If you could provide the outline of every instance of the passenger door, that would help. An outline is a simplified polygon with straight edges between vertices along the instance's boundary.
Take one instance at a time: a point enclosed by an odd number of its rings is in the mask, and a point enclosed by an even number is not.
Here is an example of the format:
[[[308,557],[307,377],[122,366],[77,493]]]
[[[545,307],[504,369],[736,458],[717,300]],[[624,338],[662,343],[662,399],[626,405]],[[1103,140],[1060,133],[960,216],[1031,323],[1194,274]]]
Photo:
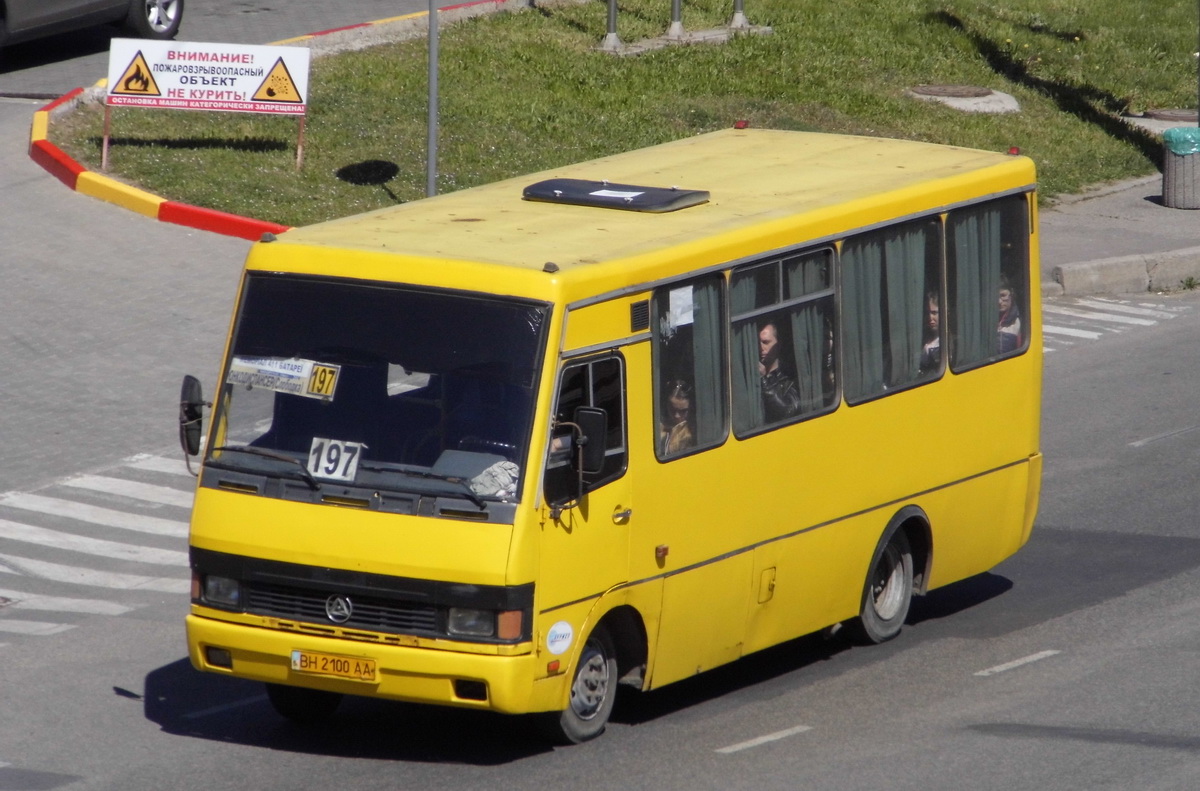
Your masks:
[[[539,607],[546,609],[595,597],[628,579],[628,525],[632,514],[631,477],[627,473],[628,461],[624,358],[616,352],[566,363],[560,373],[555,413],[558,430],[554,430],[544,481],[543,495],[552,517],[545,522],[539,591],[543,594]],[[572,422],[577,407],[600,407],[607,415],[607,436],[588,440],[605,442],[605,465],[598,473],[584,475],[584,495],[577,500],[571,497],[577,485],[577,474],[570,463],[571,448],[568,430],[561,424]]]

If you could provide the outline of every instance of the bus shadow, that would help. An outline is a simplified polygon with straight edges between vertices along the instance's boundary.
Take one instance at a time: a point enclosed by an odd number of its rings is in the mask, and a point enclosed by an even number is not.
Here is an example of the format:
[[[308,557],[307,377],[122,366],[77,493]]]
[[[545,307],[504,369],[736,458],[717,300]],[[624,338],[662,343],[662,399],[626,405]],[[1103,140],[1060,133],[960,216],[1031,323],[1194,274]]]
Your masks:
[[[327,723],[307,729],[280,717],[267,700],[263,684],[197,672],[185,658],[150,672],[145,678],[144,716],[167,733],[190,738],[205,739],[273,750],[334,757],[487,766],[509,763],[551,750],[531,720],[486,712],[417,705],[348,696]]]

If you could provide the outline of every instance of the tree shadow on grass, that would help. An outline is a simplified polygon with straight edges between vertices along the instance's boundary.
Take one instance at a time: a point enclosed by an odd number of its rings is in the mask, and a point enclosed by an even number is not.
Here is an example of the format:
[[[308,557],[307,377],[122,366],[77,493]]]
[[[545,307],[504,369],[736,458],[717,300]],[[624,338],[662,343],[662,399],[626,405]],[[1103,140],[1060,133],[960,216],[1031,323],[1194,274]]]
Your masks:
[[[946,26],[967,37],[992,70],[1009,81],[1047,96],[1062,110],[1099,129],[1109,136],[1138,150],[1146,160],[1161,170],[1163,156],[1160,142],[1150,133],[1127,123],[1121,117],[1127,103],[1105,90],[1089,85],[1076,85],[1061,81],[1038,77],[1031,73],[1026,65],[1010,56],[1001,46],[970,28],[961,18],[945,9],[928,15],[929,20]],[[1035,31],[1058,37],[1078,34]]]

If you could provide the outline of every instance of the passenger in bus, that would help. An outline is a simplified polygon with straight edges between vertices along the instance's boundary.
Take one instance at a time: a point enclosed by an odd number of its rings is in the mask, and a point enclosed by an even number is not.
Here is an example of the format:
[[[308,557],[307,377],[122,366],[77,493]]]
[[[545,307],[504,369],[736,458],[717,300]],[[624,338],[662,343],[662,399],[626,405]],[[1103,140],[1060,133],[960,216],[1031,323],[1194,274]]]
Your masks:
[[[1006,279],[1002,277],[998,293],[998,300],[999,316],[997,328],[997,352],[1004,353],[1014,351],[1022,346],[1022,328],[1018,305],[1017,294]]]
[[[919,374],[924,375],[935,374],[940,365],[941,352],[940,313],[940,297],[936,291],[931,291],[926,294],[925,304],[926,308],[925,320],[923,324],[923,343],[919,365]]]
[[[800,410],[800,395],[795,379],[784,370],[781,360],[782,346],[776,324],[771,321],[762,326],[759,332],[759,345],[760,357],[758,367],[765,422],[772,423],[787,419],[798,414]]]
[[[674,380],[669,382],[664,390],[666,394],[663,414],[664,418],[660,426],[659,447],[660,456],[675,455],[693,447],[695,443],[695,435],[692,426],[691,408],[692,404],[692,388],[682,380]]]

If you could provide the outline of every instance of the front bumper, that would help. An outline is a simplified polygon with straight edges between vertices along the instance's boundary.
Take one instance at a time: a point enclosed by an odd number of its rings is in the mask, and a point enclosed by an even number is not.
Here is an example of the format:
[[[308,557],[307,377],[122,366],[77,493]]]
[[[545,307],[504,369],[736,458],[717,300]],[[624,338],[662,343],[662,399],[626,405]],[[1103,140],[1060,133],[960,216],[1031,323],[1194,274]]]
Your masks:
[[[512,656],[480,654],[344,640],[227,622],[192,614],[185,619],[190,660],[198,670],[271,683],[286,684],[355,695],[488,710],[516,714],[550,710],[561,706],[563,676],[535,681],[536,656],[533,652]],[[374,659],[377,665],[377,681],[367,682],[293,672],[290,659],[293,649],[343,656]],[[456,694],[455,681],[481,682],[487,688],[485,700],[464,698]],[[230,651],[233,667],[222,667],[208,663],[205,650],[212,646]]]

